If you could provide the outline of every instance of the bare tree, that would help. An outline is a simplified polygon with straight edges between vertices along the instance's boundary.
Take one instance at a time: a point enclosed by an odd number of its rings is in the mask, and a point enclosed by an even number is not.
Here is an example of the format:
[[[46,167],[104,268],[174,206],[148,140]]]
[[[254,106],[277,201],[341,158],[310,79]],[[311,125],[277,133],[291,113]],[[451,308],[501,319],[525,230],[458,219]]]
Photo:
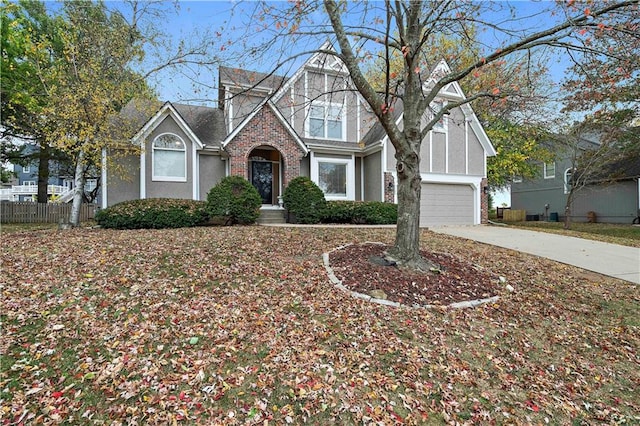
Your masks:
[[[527,12],[503,2],[461,2],[450,0],[438,2],[400,0],[368,3],[326,0],[282,3],[251,3],[245,51],[254,63],[264,63],[265,58],[275,58],[271,69],[282,70],[294,63],[301,54],[306,54],[304,46],[320,46],[322,38],[333,40],[335,49],[312,50],[339,57],[348,70],[354,87],[369,105],[395,148],[399,210],[395,245],[387,254],[400,264],[415,269],[428,270],[434,267],[419,255],[419,216],[421,188],[420,163],[420,146],[427,133],[451,110],[478,99],[488,98],[509,100],[518,96],[518,88],[509,81],[496,81],[478,86],[462,100],[448,103],[442,108],[432,108],[433,102],[441,91],[452,83],[472,80],[491,68],[500,67],[516,58],[533,72],[539,64],[532,59],[545,55],[597,51],[605,61],[625,52],[614,48],[617,38],[608,36],[623,32],[636,32],[640,22],[638,0],[612,1],[593,3],[568,2],[547,3],[533,12]],[[454,40],[470,52],[479,52],[474,60],[464,63],[449,53],[440,59],[433,49],[442,37]],[[582,31],[605,27],[602,36],[612,42],[604,50],[586,40]],[[365,77],[373,64],[379,64],[378,72],[383,76],[383,89],[379,90]],[[440,60],[446,59],[451,70],[433,74]],[[392,62],[399,57],[403,58],[401,70],[392,69]],[[402,111],[402,120],[398,124],[395,112]],[[480,33],[479,39],[470,35]],[[633,62],[621,62],[633,66]]]

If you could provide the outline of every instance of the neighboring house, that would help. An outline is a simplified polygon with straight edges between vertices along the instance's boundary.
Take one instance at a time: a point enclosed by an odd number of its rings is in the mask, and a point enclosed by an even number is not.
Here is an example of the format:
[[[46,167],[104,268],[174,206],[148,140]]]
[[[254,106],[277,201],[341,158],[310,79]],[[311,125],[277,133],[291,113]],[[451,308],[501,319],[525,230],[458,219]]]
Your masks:
[[[640,161],[632,158],[608,166],[606,171],[602,171],[601,176],[607,176],[606,181],[594,175],[592,184],[584,186],[576,190],[571,209],[571,221],[583,222],[594,220],[606,223],[630,223],[638,216],[640,208]],[[541,172],[539,177],[527,180],[516,179],[511,186],[511,209],[525,210],[530,219],[535,218],[541,220],[563,220],[567,199],[572,183],[573,164],[567,156],[560,156],[556,161],[540,164]],[[598,144],[592,141],[582,140],[581,149],[596,149]]]
[[[219,68],[220,109],[167,102],[149,119],[141,125],[132,142],[144,148],[139,156],[129,156],[117,161],[129,170],[128,177],[111,171],[108,165],[103,171],[103,208],[121,201],[140,198],[173,197],[205,200],[209,190],[226,175],[238,175],[248,179],[258,190],[263,200],[263,208],[276,208],[287,184],[297,176],[308,176],[323,190],[328,200],[369,200],[397,202],[394,149],[370,108],[353,87],[345,66],[334,56],[315,54],[289,78],[223,67]],[[421,226],[453,223],[478,224],[486,221],[486,157],[496,154],[470,105],[452,110],[429,134],[423,142],[421,155],[422,193]],[[433,107],[437,108],[449,101],[462,99],[464,95],[456,82],[444,88]],[[434,72],[448,72],[447,64],[442,61]]]
[[[11,165],[15,178],[10,185],[6,185],[0,192],[0,199],[4,201],[36,201],[37,197],[39,162],[37,158],[39,146],[29,143],[23,143],[24,147],[23,156],[30,158],[29,162],[24,165],[14,164]],[[70,201],[69,196],[73,187],[73,175],[69,172],[68,167],[55,160],[51,160],[49,164],[48,193],[50,201],[59,201],[63,202]],[[88,179],[87,193],[98,184],[97,178]]]

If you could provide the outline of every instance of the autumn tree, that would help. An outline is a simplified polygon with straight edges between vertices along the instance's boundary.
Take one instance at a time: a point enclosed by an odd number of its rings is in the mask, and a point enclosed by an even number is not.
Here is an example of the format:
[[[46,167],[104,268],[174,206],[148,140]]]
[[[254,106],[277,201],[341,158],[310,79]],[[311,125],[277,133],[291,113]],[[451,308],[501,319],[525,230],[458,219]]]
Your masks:
[[[147,84],[149,77],[162,70],[198,63],[205,66],[216,62],[215,56],[209,53],[212,42],[202,37],[169,45],[154,25],[166,15],[166,3],[129,1],[118,3],[75,1],[66,3],[54,11],[48,10],[39,2],[36,13],[29,12],[36,2],[26,2],[22,10],[13,8],[7,27],[13,39],[10,47],[15,49],[12,76],[17,77],[11,93],[15,117],[36,117],[39,123],[22,119],[22,134],[40,138],[71,158],[75,167],[74,199],[70,222],[77,226],[80,205],[85,194],[85,177],[88,169],[98,174],[103,161],[102,154],[106,148],[136,149],[130,145],[130,138],[137,129],[135,121],[121,114],[122,108],[134,100],[140,109],[151,107],[154,103],[142,101],[156,96]],[[35,37],[31,26],[46,27],[42,37]],[[16,18],[28,14],[23,23],[16,23]],[[111,152],[125,152],[119,149]]]
[[[420,170],[420,146],[424,137],[443,116],[453,109],[482,98],[511,98],[518,90],[507,82],[495,81],[492,87],[483,87],[474,92],[468,92],[465,100],[447,103],[442,109],[433,109],[432,105],[441,90],[449,84],[473,77],[492,67],[499,67],[508,59],[518,56],[525,57],[545,50],[578,51],[585,48],[578,38],[584,26],[592,27],[595,23],[607,26],[611,19],[626,15],[627,21],[638,22],[638,0],[591,4],[572,2],[549,3],[528,15],[507,3],[491,2],[455,2],[391,1],[362,3],[327,0],[321,2],[299,1],[283,4],[260,3],[254,6],[256,22],[250,26],[255,40],[267,41],[263,46],[273,46],[275,38],[268,37],[269,33],[288,40],[290,45],[310,46],[310,40],[326,37],[335,40],[335,50],[327,49],[324,53],[338,56],[348,69],[352,81],[357,90],[369,105],[386,132],[396,151],[397,191],[399,204],[396,240],[388,255],[407,267],[429,270],[432,266],[419,255],[419,216],[421,185]],[[472,52],[475,38],[467,36],[472,29],[486,33],[477,57],[468,64],[436,76],[429,72],[435,68],[434,40],[443,37],[452,39]],[[383,91],[378,90],[367,80],[365,72],[369,67],[377,51],[384,54],[378,71],[383,77]],[[272,50],[280,68],[289,63],[281,56],[290,50],[285,46],[277,52]],[[393,57],[402,57],[402,69],[394,75],[390,69]],[[393,112],[395,108],[402,108],[402,122],[397,124]],[[254,48],[249,50],[264,57],[266,51]],[[631,26],[625,29],[611,28],[612,32],[630,30]]]
[[[50,161],[64,162],[69,160],[64,154],[52,147],[47,135],[51,124],[43,114],[43,108],[48,101],[43,80],[41,78],[54,63],[56,57],[61,54],[62,45],[56,29],[59,20],[48,15],[43,3],[35,1],[21,1],[17,3],[3,3],[1,15],[2,22],[0,39],[2,56],[0,70],[2,80],[0,101],[1,109],[1,138],[2,149],[1,160],[23,165],[38,162],[38,185],[37,202],[46,203],[48,198],[47,188],[49,176]],[[26,146],[14,146],[15,138],[37,147],[33,150],[22,149]]]
[[[551,97],[549,88],[553,86],[546,69],[548,58],[525,55],[510,58],[487,66],[460,80],[460,85],[465,93],[488,92],[495,88],[497,81],[501,82],[502,90],[510,90],[509,96],[481,97],[472,102],[473,109],[480,120],[496,151],[497,155],[487,158],[487,179],[489,187],[493,189],[501,189],[507,187],[515,176],[525,178],[533,178],[538,174],[539,168],[535,162],[545,161],[551,158],[551,154],[543,142],[546,137],[549,111],[544,110]],[[480,55],[481,45],[473,25],[465,34],[470,40],[474,40],[473,44],[460,44],[456,38],[436,37],[429,51],[431,64],[443,58],[453,70],[464,68],[474,63]],[[378,71],[387,66],[387,59],[382,50],[376,53],[373,67],[365,71],[365,76],[375,90],[381,93],[385,90],[385,74]],[[404,57],[397,53],[388,60],[388,67],[393,81],[392,85],[399,85],[403,66]]]

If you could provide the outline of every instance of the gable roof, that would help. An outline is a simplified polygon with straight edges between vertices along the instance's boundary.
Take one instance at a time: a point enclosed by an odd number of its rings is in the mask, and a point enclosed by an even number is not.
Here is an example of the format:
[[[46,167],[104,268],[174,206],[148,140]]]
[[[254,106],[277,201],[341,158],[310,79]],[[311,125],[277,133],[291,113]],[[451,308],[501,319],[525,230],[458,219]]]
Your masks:
[[[279,89],[283,85],[287,78],[279,75],[259,72],[244,69],[221,66],[219,68],[219,83],[220,87],[224,87],[226,82],[244,88],[262,90],[272,92]]]
[[[282,115],[278,109],[268,97],[265,97],[262,102],[255,107],[252,112],[245,117],[226,137],[221,143],[222,148],[226,147],[240,132],[258,113],[261,110],[267,106],[271,108],[275,115],[285,128],[298,144],[301,148],[305,155],[307,155],[309,151],[307,146],[295,131],[291,125]]]
[[[210,107],[181,104],[172,104],[183,119],[203,144],[209,146],[215,146],[220,144],[226,135],[223,112],[219,109]]]
[[[223,113],[217,108],[180,104],[173,104],[170,102],[165,102],[152,117],[146,120],[138,132],[133,136],[132,141],[136,143],[147,137],[155,128],[162,123],[165,118],[170,116],[191,141],[196,144],[197,148],[202,149],[207,146],[219,149],[220,143],[224,137],[225,131]],[[139,114],[139,110],[131,109],[128,114]]]

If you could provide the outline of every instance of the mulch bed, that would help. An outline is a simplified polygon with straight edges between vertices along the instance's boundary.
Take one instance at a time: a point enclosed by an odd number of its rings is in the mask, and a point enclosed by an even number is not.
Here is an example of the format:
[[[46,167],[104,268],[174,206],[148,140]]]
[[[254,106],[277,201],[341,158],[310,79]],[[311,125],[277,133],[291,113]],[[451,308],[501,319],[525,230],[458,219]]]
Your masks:
[[[498,277],[475,265],[445,253],[422,251],[420,255],[442,267],[441,273],[421,273],[408,271],[394,266],[382,266],[375,261],[383,256],[384,251],[391,247],[374,243],[352,244],[329,253],[329,263],[337,278],[350,290],[369,295],[379,294],[374,290],[382,290],[388,300],[411,306],[418,305],[447,305],[457,302],[489,298],[499,294],[499,281]]]

